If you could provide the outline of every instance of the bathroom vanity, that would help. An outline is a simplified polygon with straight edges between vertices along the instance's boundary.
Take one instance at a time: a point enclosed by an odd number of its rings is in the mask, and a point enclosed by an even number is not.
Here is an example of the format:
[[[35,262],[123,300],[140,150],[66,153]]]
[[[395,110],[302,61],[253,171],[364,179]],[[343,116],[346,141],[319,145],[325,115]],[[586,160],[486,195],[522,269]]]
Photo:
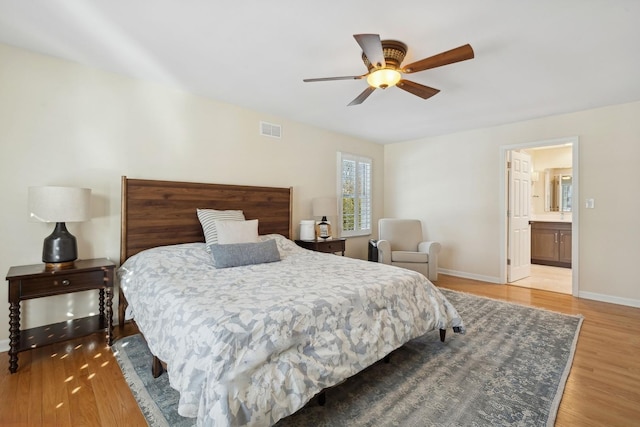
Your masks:
[[[531,263],[571,268],[572,254],[572,224],[568,222],[531,221]]]

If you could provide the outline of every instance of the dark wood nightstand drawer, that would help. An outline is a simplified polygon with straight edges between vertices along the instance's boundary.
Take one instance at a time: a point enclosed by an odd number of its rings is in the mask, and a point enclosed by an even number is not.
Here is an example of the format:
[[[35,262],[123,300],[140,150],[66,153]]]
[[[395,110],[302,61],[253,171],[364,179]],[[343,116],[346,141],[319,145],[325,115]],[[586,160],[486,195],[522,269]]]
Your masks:
[[[67,293],[84,290],[89,290],[99,288],[104,281],[105,275],[103,271],[100,270],[70,274],[57,274],[46,277],[40,277],[21,280],[20,295],[22,299],[34,298]]]
[[[341,252],[344,257],[344,255],[346,244],[346,240],[343,238],[334,238],[336,239],[324,240],[295,240],[296,244],[306,249],[307,249],[319,252],[332,253]]]
[[[333,253],[334,252],[340,252],[344,250],[344,241],[328,241],[323,244],[318,246],[318,250],[325,252]]]

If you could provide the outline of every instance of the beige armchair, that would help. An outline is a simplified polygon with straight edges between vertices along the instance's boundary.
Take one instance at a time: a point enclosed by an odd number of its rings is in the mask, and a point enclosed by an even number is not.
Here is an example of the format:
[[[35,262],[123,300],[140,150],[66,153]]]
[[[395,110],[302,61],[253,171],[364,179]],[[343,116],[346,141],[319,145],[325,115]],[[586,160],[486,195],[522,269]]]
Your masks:
[[[377,246],[378,250],[378,261],[383,263],[405,268],[419,272],[426,276],[430,280],[435,282],[438,278],[438,255],[442,246],[438,242],[423,241],[421,220],[382,218],[378,224],[379,230]]]

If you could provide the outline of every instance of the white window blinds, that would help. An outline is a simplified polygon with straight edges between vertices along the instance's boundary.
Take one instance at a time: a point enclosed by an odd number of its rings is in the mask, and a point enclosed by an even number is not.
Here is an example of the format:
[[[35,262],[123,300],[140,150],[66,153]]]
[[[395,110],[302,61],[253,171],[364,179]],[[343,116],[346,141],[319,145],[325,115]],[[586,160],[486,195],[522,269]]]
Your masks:
[[[371,189],[372,163],[370,158],[338,152],[339,174],[338,181],[340,185],[338,191],[339,207],[339,218],[342,230],[341,235],[345,237],[371,234],[372,210],[372,193]]]

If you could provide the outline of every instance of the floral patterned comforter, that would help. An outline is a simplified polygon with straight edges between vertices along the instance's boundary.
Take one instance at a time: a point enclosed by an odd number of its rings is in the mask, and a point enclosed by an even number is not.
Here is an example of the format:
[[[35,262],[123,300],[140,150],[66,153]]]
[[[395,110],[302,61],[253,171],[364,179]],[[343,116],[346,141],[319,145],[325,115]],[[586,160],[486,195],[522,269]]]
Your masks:
[[[364,369],[406,342],[431,330],[458,327],[463,331],[463,323],[455,309],[435,286],[420,274],[396,267],[310,251],[279,235],[268,235],[260,239],[275,238],[282,258],[279,262],[223,269],[216,269],[204,243],[193,243],[149,249],[130,258],[118,270],[122,288],[137,324],[147,341],[151,352],[167,363],[170,385],[180,392],[179,413],[186,417],[196,417],[198,426],[255,425],[271,425],[296,411],[323,389],[334,385]]]

